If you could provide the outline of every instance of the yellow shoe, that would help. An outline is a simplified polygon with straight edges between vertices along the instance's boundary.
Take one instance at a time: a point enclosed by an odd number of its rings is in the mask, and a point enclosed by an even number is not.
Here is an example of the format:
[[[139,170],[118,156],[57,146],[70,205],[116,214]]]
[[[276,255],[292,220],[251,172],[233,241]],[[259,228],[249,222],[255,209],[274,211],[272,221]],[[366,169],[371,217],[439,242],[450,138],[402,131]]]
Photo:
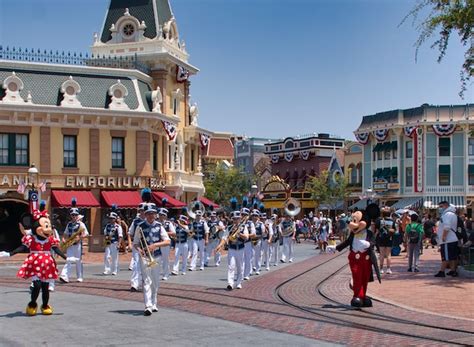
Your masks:
[[[36,315],[37,311],[37,306],[38,305],[34,306],[27,305],[26,312],[26,313],[28,316],[32,316]]]
[[[52,315],[53,311],[52,307],[50,305],[46,305],[45,309],[42,305],[41,310],[41,311],[43,315]]]

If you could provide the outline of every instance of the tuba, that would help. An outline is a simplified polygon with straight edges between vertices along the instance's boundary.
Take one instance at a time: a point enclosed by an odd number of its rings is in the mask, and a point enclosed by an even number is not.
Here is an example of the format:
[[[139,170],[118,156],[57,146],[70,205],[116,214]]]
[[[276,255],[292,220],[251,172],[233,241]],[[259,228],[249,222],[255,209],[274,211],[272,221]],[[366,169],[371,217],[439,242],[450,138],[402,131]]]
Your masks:
[[[297,199],[293,198],[290,198],[286,200],[284,206],[284,210],[287,215],[291,217],[294,217],[298,215],[301,211],[301,205],[299,201]]]
[[[200,210],[202,213],[203,216],[206,211],[205,206],[199,201],[192,201],[192,202],[188,204],[187,211],[186,211],[190,219],[196,219],[196,211]]]

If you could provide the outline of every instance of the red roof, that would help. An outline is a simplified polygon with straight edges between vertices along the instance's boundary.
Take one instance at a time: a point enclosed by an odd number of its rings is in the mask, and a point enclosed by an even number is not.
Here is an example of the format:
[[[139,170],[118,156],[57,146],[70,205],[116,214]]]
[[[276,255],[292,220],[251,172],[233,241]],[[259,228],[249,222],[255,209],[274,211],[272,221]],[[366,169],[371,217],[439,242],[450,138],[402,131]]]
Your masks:
[[[199,200],[205,205],[210,207],[211,206],[216,209],[220,207],[218,204],[204,197],[201,197]]]
[[[101,193],[102,199],[107,207],[112,207],[112,205],[117,205],[118,208],[136,208],[142,201],[140,194],[136,191],[102,191]]]
[[[211,157],[215,157],[229,159],[234,159],[234,147],[230,139],[211,138],[208,146],[206,156]]]
[[[71,191],[59,190],[52,190],[52,207],[72,207],[71,203],[73,198],[75,198],[77,203],[76,204],[77,207],[99,207],[100,205],[98,201],[90,191],[84,190],[80,191],[76,191],[70,190]]]
[[[176,208],[182,208],[187,206],[185,203],[174,198],[163,192],[153,192],[152,195],[156,202],[158,206],[162,206],[162,199],[165,198],[167,199],[167,207]]]

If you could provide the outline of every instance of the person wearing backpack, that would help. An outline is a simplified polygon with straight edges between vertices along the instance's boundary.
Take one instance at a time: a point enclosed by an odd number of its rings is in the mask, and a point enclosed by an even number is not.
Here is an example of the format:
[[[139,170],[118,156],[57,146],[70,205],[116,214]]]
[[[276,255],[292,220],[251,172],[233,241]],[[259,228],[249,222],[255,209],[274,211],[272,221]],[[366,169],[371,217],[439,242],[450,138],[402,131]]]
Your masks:
[[[409,265],[408,272],[419,272],[418,264],[419,260],[420,251],[421,243],[423,236],[424,232],[423,227],[418,221],[418,215],[414,213],[410,217],[411,223],[407,225],[405,230],[407,243],[408,253],[408,261]]]
[[[380,271],[382,275],[384,272],[383,267],[385,258],[387,261],[387,268],[386,273],[391,275],[391,255],[393,243],[393,235],[395,231],[395,221],[390,218],[390,209],[382,209],[382,219],[377,220],[375,227],[376,227],[376,243],[378,247],[380,254],[379,260],[380,264]]]

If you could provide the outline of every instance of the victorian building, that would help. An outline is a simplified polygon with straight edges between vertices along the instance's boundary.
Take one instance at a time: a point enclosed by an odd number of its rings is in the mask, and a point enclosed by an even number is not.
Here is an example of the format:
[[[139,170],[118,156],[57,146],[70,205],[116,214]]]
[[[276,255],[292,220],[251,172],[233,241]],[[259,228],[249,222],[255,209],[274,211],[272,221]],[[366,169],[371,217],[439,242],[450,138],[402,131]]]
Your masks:
[[[364,117],[361,124],[355,132],[356,138],[362,146],[363,163],[362,168],[362,191],[371,190],[376,194],[375,198],[394,208],[420,208],[435,209],[440,201],[446,200],[461,209],[466,209],[469,215],[472,215],[472,201],[474,197],[474,141],[473,130],[474,104],[443,106],[438,106],[425,104],[419,107],[409,109],[388,111]]]
[[[208,144],[212,133],[198,126],[199,114],[197,105],[190,98],[190,77],[198,72],[197,68],[190,64],[187,49],[179,34],[178,26],[168,0],[151,0],[135,1],[111,0],[101,33],[95,34],[91,55],[65,54],[42,51],[0,48],[0,159],[1,183],[0,208],[8,214],[0,220],[0,250],[10,249],[18,244],[21,236],[17,228],[19,215],[27,210],[28,203],[22,193],[24,188],[32,188],[27,176],[28,169],[34,163],[39,170],[38,183],[42,200],[46,200],[57,228],[61,229],[65,223],[66,209],[75,197],[92,234],[92,248],[103,245],[99,237],[103,216],[114,203],[120,208],[135,208],[140,201],[139,189],[149,186],[157,203],[161,204],[163,198],[168,199],[168,207],[179,207],[204,194],[201,156]]]

